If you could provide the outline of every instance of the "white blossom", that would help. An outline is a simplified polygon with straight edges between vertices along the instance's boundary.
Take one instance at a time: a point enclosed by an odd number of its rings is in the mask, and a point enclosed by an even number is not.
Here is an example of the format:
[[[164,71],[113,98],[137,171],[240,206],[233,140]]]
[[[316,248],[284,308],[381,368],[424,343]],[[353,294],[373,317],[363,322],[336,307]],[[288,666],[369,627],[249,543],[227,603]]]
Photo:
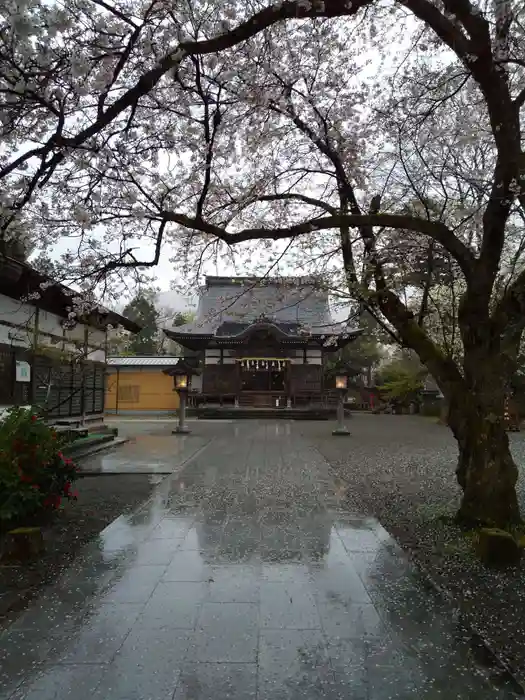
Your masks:
[[[91,216],[88,210],[78,204],[73,211],[73,216],[76,222],[84,225],[90,223],[91,219]]]
[[[522,189],[520,183],[514,178],[513,178],[510,183],[508,188],[511,193],[515,195],[519,195],[520,194]]]

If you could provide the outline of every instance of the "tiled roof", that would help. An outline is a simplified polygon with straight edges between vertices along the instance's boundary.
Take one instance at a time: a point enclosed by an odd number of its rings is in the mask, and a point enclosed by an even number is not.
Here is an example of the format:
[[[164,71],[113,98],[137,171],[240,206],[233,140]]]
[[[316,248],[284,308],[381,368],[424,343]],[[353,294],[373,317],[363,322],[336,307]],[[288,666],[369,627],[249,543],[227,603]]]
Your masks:
[[[226,321],[219,325],[215,332],[216,336],[227,337],[232,337],[240,334],[252,324],[248,322],[243,323],[239,322]],[[297,323],[277,322],[275,325],[284,332],[290,335],[296,335],[299,331],[301,325]]]
[[[28,299],[25,303],[36,306],[43,310],[55,314],[64,319],[68,319],[73,306],[77,303],[81,307],[85,305],[89,308],[83,313],[79,313],[76,320],[87,325],[91,325],[97,328],[105,328],[109,325],[116,327],[121,327],[133,333],[138,333],[142,329],[141,325],[88,299],[80,293],[54,280],[25,262],[3,255],[0,259],[0,294],[16,300]]]
[[[434,379],[431,375],[428,375],[425,379],[423,383],[423,390],[429,392],[440,392],[440,391],[439,387]]]
[[[174,365],[178,362],[179,358],[178,356],[115,356],[107,358],[107,364],[110,366],[170,366]]]
[[[341,324],[334,324],[330,311],[328,293],[312,282],[303,282],[293,278],[259,280],[252,278],[221,278],[213,277],[207,279],[207,286],[200,298],[196,320],[171,330],[177,334],[234,336],[262,317],[270,320],[288,334],[295,335],[301,328],[307,328],[312,334],[320,334],[341,332],[342,328]]]

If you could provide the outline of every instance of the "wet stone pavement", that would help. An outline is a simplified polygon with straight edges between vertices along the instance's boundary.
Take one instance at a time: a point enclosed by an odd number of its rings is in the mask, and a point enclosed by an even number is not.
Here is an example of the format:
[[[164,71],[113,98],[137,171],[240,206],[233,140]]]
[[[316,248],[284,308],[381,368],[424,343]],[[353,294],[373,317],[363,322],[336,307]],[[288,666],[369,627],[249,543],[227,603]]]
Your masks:
[[[327,463],[293,424],[244,422],[209,427],[193,425],[194,432],[206,433],[206,439],[177,472],[161,480],[151,501],[133,516],[119,518],[79,555],[64,576],[0,634],[0,700],[227,700],[305,700],[475,699],[516,697],[494,669],[480,663],[469,635],[460,625],[453,610],[423,582],[382,527],[374,520],[344,511]],[[163,437],[164,463],[168,464],[177,440],[198,441],[204,438],[175,436]],[[133,468],[133,450],[127,449],[128,468]],[[140,452],[137,469],[144,469],[144,455]]]

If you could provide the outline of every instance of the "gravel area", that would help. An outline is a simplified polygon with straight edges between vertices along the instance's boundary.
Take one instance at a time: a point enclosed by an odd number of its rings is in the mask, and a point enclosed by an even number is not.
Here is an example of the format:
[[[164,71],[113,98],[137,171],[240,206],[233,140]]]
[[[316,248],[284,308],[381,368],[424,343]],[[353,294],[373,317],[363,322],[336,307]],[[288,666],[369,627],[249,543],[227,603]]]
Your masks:
[[[147,475],[90,476],[79,480],[76,484],[79,495],[78,500],[67,505],[44,531],[44,536],[48,545],[44,554],[35,563],[20,565],[0,564],[0,629],[38,594],[42,587],[55,581],[80,551],[82,546],[98,535],[105,527],[120,515],[132,512],[148,498],[159,477]]]
[[[467,621],[475,627],[513,670],[520,681],[525,681],[525,561],[519,568],[502,572],[490,570],[482,566],[475,554],[471,539],[451,523],[460,495],[454,475],[457,458],[456,444],[449,430],[432,419],[420,417],[356,414],[346,424],[352,433],[350,437],[332,437],[326,425],[309,425],[303,434],[314,444],[333,467],[335,477],[341,481],[341,488],[346,488],[346,502],[350,510],[375,516],[431,577],[454,597]],[[525,433],[510,433],[513,455],[521,470],[518,491],[522,512],[525,516]]]

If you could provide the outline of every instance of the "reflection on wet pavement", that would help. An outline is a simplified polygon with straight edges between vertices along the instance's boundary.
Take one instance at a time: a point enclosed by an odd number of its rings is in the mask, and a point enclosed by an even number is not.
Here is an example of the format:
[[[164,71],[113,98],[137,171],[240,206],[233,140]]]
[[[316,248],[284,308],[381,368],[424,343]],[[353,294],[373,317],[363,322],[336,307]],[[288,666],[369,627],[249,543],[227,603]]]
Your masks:
[[[138,435],[123,447],[98,453],[81,461],[82,473],[99,474],[171,474],[179,469],[189,460],[210,444],[210,438],[206,439],[196,435],[180,435],[175,442],[171,434],[164,435]]]
[[[5,700],[65,700],[247,700],[352,699],[361,700],[460,698],[464,700],[515,697],[510,686],[497,687],[497,670],[478,665],[469,637],[450,608],[427,587],[383,529],[375,520],[343,511],[326,462],[289,424],[245,422],[220,426],[213,439],[201,437],[198,448],[179,471],[160,482],[151,501],[132,517],[121,516],[79,555],[70,569],[0,636],[0,699]],[[142,435],[151,438],[153,461],[173,466],[180,463],[180,436]],[[146,447],[133,454],[127,449],[128,470],[147,463]]]

